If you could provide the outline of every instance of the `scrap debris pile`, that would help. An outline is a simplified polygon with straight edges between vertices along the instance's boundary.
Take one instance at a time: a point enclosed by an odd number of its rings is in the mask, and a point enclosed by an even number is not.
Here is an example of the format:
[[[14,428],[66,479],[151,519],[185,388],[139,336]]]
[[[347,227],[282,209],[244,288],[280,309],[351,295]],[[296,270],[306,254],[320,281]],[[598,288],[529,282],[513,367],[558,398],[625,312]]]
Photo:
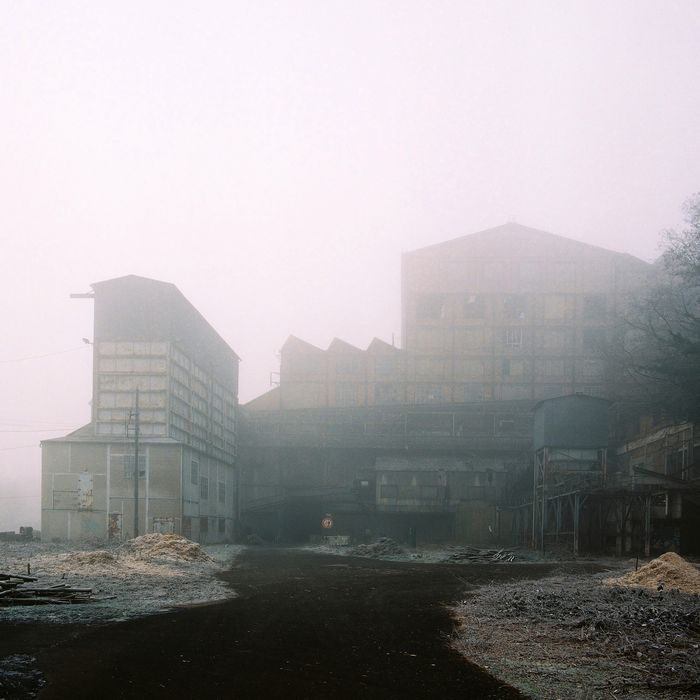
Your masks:
[[[119,549],[137,558],[147,560],[155,558],[171,559],[190,562],[195,561],[212,561],[211,557],[203,550],[199,544],[179,535],[173,534],[149,533],[128,541]]]
[[[700,597],[668,587],[657,590],[656,578],[652,589],[635,584],[616,585],[599,574],[584,578],[560,577],[537,581],[525,581],[482,589],[454,609],[462,630],[455,643],[469,658],[490,668],[493,672],[516,685],[525,683],[543,697],[583,697],[576,688],[588,688],[594,698],[627,693],[636,699],[661,697],[669,690],[700,694]],[[660,567],[651,563],[636,573],[638,581]],[[538,664],[532,664],[532,648],[537,648]],[[594,683],[585,669],[596,668]],[[574,683],[568,688],[561,688],[561,683]],[[661,560],[668,564],[676,555]]]
[[[90,601],[92,596],[92,588],[76,588],[64,583],[45,587],[39,587],[28,585],[39,581],[37,577],[12,574],[0,573],[0,606],[31,605],[85,603]]]
[[[359,544],[352,548],[349,553],[355,556],[361,556],[375,558],[387,556],[396,556],[404,554],[403,550],[396,541],[388,537],[381,537],[371,544]]]
[[[516,559],[516,555],[512,550],[502,549],[481,549],[469,546],[450,548],[456,550],[449,556],[449,560],[454,561],[480,563],[507,562],[512,562]]]

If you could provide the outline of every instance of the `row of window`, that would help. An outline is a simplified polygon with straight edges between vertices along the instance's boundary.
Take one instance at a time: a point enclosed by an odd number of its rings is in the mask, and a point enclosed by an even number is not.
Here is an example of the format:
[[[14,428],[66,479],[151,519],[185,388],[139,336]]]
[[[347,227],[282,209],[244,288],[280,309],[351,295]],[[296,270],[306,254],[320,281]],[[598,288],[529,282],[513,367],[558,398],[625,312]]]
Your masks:
[[[439,350],[443,352],[457,353],[485,350],[496,347],[506,351],[523,349],[533,347],[539,350],[547,351],[570,352],[578,345],[584,351],[598,352],[602,349],[606,340],[606,329],[601,327],[567,328],[539,328],[532,331],[528,328],[518,327],[507,327],[494,329],[479,327],[456,328],[447,330],[433,327],[417,327],[413,339],[409,338],[409,344],[419,351]]]
[[[385,405],[405,403],[412,395],[417,403],[435,403],[466,402],[488,400],[544,399],[564,395],[570,392],[570,383],[515,383],[492,383],[471,382],[452,384],[422,383],[411,386],[408,390],[404,386],[389,384],[375,384],[372,405]],[[363,405],[365,401],[364,388],[351,384],[338,384],[335,388],[335,406],[354,406]],[[605,395],[604,386],[597,384],[577,384],[577,391],[596,396]],[[594,382],[600,378],[593,377]]]
[[[608,310],[608,298],[605,294],[571,295],[526,295],[522,294],[500,295],[468,294],[454,295],[433,293],[418,295],[415,300],[415,317],[420,320],[487,319],[524,320],[535,317],[551,320],[570,320],[577,317],[589,320],[600,320],[605,318]]]
[[[192,484],[199,487],[200,498],[203,500],[208,500],[210,496],[210,491],[209,478],[201,475],[200,474],[199,462],[196,460],[192,460],[190,466],[190,480]],[[226,504],[226,484],[222,481],[218,481],[218,503]]]
[[[98,354],[101,356],[165,356],[167,353],[167,343],[163,342],[133,341],[124,341],[116,342],[104,341],[98,343]]]

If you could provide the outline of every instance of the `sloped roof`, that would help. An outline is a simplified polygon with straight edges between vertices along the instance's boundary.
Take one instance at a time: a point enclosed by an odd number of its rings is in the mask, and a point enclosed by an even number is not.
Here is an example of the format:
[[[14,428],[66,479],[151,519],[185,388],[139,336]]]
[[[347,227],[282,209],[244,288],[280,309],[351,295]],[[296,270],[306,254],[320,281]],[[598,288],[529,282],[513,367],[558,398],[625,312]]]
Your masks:
[[[632,255],[611,250],[513,222],[510,222],[499,226],[468,234],[452,239],[410,251],[404,254],[409,256],[427,253],[447,251],[454,249],[477,247],[485,250],[496,243],[500,243],[503,247],[524,248],[529,251],[533,248],[546,248],[550,250],[567,251],[573,254],[578,250],[595,250],[602,254],[624,257],[644,265],[649,264]]]
[[[374,337],[367,348],[367,352],[373,354],[378,354],[395,353],[400,352],[400,349],[376,337]]]
[[[332,353],[346,353],[350,352],[355,353],[359,353],[363,352],[361,349],[343,340],[336,337],[331,342],[327,350]]]
[[[324,352],[322,349],[303,340],[294,335],[290,335],[284,343],[280,351],[281,352],[285,352],[320,353]]]

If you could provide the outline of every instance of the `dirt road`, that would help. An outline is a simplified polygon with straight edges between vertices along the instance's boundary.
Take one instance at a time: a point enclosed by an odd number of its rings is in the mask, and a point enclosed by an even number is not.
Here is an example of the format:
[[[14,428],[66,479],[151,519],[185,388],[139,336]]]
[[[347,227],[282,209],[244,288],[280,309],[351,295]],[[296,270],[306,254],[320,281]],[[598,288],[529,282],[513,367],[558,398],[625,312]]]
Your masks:
[[[222,575],[240,596],[229,601],[106,626],[0,625],[0,658],[12,654],[32,654],[46,682],[38,697],[43,699],[95,697],[146,698],[396,698],[415,697],[468,698],[521,698],[520,694],[465,661],[444,642],[454,626],[444,605],[460,600],[469,584],[541,577],[552,567],[533,564],[474,566],[412,564],[323,555],[295,549],[265,548],[246,550],[232,570]]]

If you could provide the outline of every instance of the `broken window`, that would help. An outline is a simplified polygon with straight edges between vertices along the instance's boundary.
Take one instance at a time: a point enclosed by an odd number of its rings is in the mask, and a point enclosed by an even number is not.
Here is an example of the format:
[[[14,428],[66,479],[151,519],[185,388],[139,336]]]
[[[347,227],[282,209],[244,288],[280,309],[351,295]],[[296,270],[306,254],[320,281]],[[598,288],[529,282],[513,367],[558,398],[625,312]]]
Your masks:
[[[512,320],[524,320],[526,317],[526,299],[524,295],[507,295],[503,300],[503,317]]]
[[[483,296],[475,295],[465,295],[463,301],[463,318],[468,319],[480,319],[484,317],[484,300]]]
[[[444,318],[446,314],[445,296],[441,294],[425,294],[417,297],[416,302],[416,317],[420,319],[425,319],[438,320]]]
[[[124,479],[133,479],[134,474],[135,456],[134,454],[124,454],[110,453],[110,469],[123,468]],[[146,472],[146,454],[139,454],[138,465],[139,463],[139,478],[145,478]]]
[[[202,476],[200,479],[200,498],[204,500],[208,500],[209,496],[209,481],[207,477]]]

